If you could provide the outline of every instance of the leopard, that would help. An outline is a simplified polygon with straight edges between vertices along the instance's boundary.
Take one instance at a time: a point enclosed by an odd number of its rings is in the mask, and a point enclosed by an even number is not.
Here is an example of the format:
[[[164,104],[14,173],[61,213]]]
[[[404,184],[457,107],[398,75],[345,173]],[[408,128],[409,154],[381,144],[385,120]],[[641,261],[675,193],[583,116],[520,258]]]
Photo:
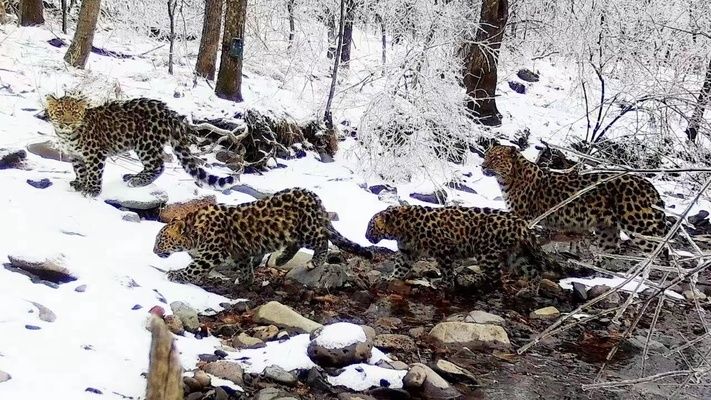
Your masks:
[[[110,101],[98,106],[91,106],[88,100],[79,95],[67,95],[59,97],[48,95],[46,99],[46,115],[56,131],[60,148],[70,156],[76,179],[69,183],[72,188],[89,197],[98,197],[102,188],[102,179],[106,158],[134,150],[143,166],[143,170],[135,174],[125,174],[122,179],[131,187],[143,187],[153,182],[164,172],[163,145],[170,144],[183,169],[191,175],[200,186],[206,184],[217,189],[223,189],[234,183],[234,176],[219,177],[210,174],[198,164],[198,160],[190,151],[190,136],[196,133],[193,126],[188,123],[185,117],[172,110],[162,101],[146,98]]]
[[[342,250],[372,260],[372,251],[346,238],[335,229],[319,196],[310,190],[301,188],[289,188],[257,200],[237,205],[211,204],[199,208],[167,223],[157,234],[153,251],[159,257],[165,258],[176,252],[189,252],[193,261],[185,268],[167,272],[167,278],[172,282],[200,284],[206,281],[210,272],[222,266],[247,265],[255,266],[267,254],[282,250],[275,260],[276,266],[282,266],[292,259],[301,248],[313,249],[313,256],[305,267],[312,269],[322,266],[327,261],[329,241]],[[235,272],[235,278],[241,282],[250,282],[253,276],[245,267]]]
[[[410,276],[413,263],[423,259],[434,259],[439,267],[441,278],[440,286],[453,288],[461,281],[456,273],[464,260],[473,259],[482,270],[480,274],[468,276],[468,286],[481,287],[498,283],[504,271],[532,280],[539,279],[544,273],[565,274],[566,268],[547,256],[538,245],[537,239],[533,231],[529,230],[525,221],[512,213],[506,211],[490,208],[455,206],[434,207],[415,205],[390,206],[374,215],[368,223],[365,236],[371,243],[376,244],[383,240],[396,240],[398,249],[394,259],[394,270],[385,278],[403,280]],[[529,262],[521,264],[522,258]]]
[[[495,177],[501,189],[507,208],[525,220],[532,221],[580,191],[599,182],[593,189],[544,218],[540,223],[543,227],[554,231],[581,234],[585,237],[593,237],[597,245],[607,252],[618,253],[622,251],[623,244],[632,245],[629,249],[649,254],[655,250],[657,243],[652,237],[663,237],[668,229],[664,209],[665,203],[652,183],[640,176],[629,174],[620,175],[606,172],[579,172],[574,169],[560,172],[542,168],[525,158],[517,147],[502,145],[494,145],[486,152],[482,166],[484,176]],[[622,230],[630,237],[632,243],[624,243],[619,235]],[[662,252],[663,259],[669,256],[665,248]]]

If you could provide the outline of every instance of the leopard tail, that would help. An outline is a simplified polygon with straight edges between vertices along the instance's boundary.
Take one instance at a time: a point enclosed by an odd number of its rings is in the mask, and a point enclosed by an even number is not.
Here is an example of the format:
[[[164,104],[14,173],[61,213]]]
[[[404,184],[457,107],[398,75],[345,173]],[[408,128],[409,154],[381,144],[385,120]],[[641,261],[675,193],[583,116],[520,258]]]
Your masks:
[[[373,252],[368,248],[360,245],[343,236],[343,235],[338,232],[329,220],[327,226],[329,234],[329,240],[337,247],[342,250],[355,255],[368,259],[373,259]]]
[[[216,189],[223,189],[235,183],[235,178],[231,176],[221,177],[208,173],[205,169],[198,165],[196,157],[190,151],[188,138],[192,128],[183,122],[174,129],[174,134],[171,145],[177,158],[184,170],[190,174],[199,184],[204,183]]]

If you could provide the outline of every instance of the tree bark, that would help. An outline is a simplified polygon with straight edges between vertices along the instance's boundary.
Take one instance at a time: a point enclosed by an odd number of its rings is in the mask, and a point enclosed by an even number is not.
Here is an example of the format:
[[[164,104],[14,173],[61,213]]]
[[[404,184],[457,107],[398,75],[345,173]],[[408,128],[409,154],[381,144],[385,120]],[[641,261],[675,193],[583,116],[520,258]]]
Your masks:
[[[295,35],[295,25],[294,10],[294,6],[295,0],[287,0],[287,8],[289,20],[289,28],[288,47],[289,51],[292,48]]]
[[[351,50],[353,26],[355,10],[355,0],[345,0],[345,18],[343,22],[342,32],[341,61],[346,67],[351,59]]]
[[[73,40],[64,57],[66,62],[74,67],[83,69],[85,66],[92,47],[94,33],[96,26],[100,9],[101,0],[83,0],[81,3],[79,18]]]
[[[222,0],[205,0],[205,9],[202,33],[195,71],[196,75],[210,80],[214,80],[215,76],[217,52],[220,41],[220,35],[222,23]]]
[[[6,8],[5,3],[1,0],[0,1],[0,24],[4,24],[5,23],[7,19]]]
[[[224,25],[224,32],[222,44],[222,51],[220,67],[216,84],[215,92],[218,97],[239,102],[243,101],[241,89],[243,58],[244,36],[247,4],[247,0],[227,0]]]
[[[693,113],[685,132],[688,138],[691,142],[695,142],[697,137],[700,125],[707,106],[711,97],[711,60],[710,58],[703,85],[698,97]]]
[[[19,9],[19,22],[21,26],[32,26],[44,24],[45,20],[43,14],[44,8],[42,0],[20,0]]]
[[[63,34],[67,34],[67,26],[68,8],[67,1],[65,0],[61,0],[62,16],[62,32]]]
[[[385,22],[380,15],[376,14],[375,18],[380,27],[381,33],[381,61],[384,67],[386,64],[387,59],[386,55],[387,49],[386,31],[386,27]]]
[[[326,23],[328,31],[328,42],[329,46],[327,52],[327,58],[331,59],[335,56],[336,52],[337,41],[339,37],[336,24],[335,17],[329,10],[326,16]]]
[[[497,79],[497,66],[500,48],[508,17],[508,0],[484,0],[481,7],[480,22],[480,28],[477,32],[473,43],[465,43],[462,47],[465,68],[463,80],[469,98],[466,105],[473,115],[481,124],[489,126],[497,126],[501,124],[502,117],[497,108],[495,98]]]
[[[339,25],[338,40],[334,57],[334,63],[330,88],[324,115],[324,121],[327,128],[332,130],[333,126],[333,122],[331,110],[332,101],[335,94],[335,87],[336,87],[339,62],[341,58],[342,43],[344,24],[345,26],[344,18],[345,20],[344,13],[345,3],[350,0],[340,0],[340,14]]]
[[[175,33],[175,13],[177,6],[177,0],[168,0],[167,2],[170,27],[169,42],[169,51],[168,70],[169,74],[173,74],[174,51]]]

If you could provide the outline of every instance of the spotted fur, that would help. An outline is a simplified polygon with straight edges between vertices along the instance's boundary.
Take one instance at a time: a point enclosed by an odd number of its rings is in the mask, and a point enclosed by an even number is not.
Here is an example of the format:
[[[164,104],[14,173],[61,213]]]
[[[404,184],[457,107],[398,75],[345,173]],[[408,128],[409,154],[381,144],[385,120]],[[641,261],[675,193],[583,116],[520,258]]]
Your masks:
[[[141,98],[125,101],[114,101],[92,108],[87,101],[79,97],[65,96],[58,98],[47,95],[46,102],[47,115],[55,128],[61,146],[73,158],[72,163],[77,178],[69,184],[76,190],[90,196],[96,196],[101,192],[102,178],[106,158],[131,150],[135,151],[145,168],[137,174],[128,174],[123,177],[130,187],[146,186],[156,180],[164,170],[163,149],[164,144],[170,144],[182,167],[197,181],[218,188],[222,188],[235,182],[233,177],[219,177],[209,174],[197,164],[196,158],[190,153],[190,135],[193,129],[184,117],[172,110],[163,101]]]
[[[578,233],[595,233],[604,250],[617,251],[621,242],[620,231],[624,231],[641,250],[649,252],[655,248],[655,243],[641,236],[663,236],[666,228],[664,203],[654,186],[642,177],[631,175],[624,175],[600,185],[544,219],[541,224],[550,229]],[[615,175],[608,173],[585,173],[571,172],[561,173],[543,169],[528,160],[514,147],[497,145],[487,151],[482,166],[486,175],[494,175],[499,183],[507,205],[510,210],[526,220],[532,220],[586,187]]]
[[[516,273],[532,279],[544,271],[563,272],[561,266],[546,257],[537,245],[534,235],[527,227],[525,221],[508,212],[487,208],[447,207],[435,208],[420,206],[391,206],[373,216],[369,222],[366,233],[366,239],[375,244],[385,239],[397,241],[399,252],[395,259],[395,268],[390,278],[403,279],[407,277],[414,262],[424,258],[433,258],[437,261],[445,284],[452,286],[454,279],[454,271],[464,259],[474,258],[482,270],[476,285],[497,281],[502,270],[515,269],[519,257],[528,257],[530,262],[525,269],[514,270]]]
[[[295,188],[278,192],[271,196],[256,201],[235,206],[220,204],[208,205],[189,213],[182,219],[173,220],[163,227],[157,235],[153,252],[162,258],[176,252],[187,251],[194,259],[186,268],[167,273],[171,281],[199,283],[215,268],[225,265],[254,266],[259,264],[265,254],[284,249],[275,264],[279,266],[291,260],[302,247],[315,251],[309,267],[314,268],[322,265],[326,260],[329,240],[343,250],[368,258],[372,257],[370,251],[347,239],[335,230],[319,197],[309,190]],[[238,277],[244,279],[249,271],[242,267]]]

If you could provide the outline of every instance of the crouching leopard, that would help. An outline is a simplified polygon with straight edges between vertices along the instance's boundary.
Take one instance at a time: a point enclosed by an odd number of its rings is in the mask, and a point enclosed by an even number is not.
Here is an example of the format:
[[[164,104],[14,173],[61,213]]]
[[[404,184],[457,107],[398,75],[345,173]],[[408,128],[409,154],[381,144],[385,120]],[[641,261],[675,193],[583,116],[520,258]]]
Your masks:
[[[309,268],[320,267],[326,260],[329,240],[345,251],[368,258],[373,257],[370,251],[347,239],[335,230],[319,197],[307,189],[294,188],[281,191],[260,200],[235,206],[220,204],[208,205],[189,213],[182,219],[175,219],[162,228],[157,235],[153,251],[157,255],[164,258],[175,252],[187,251],[194,259],[186,268],[168,272],[168,280],[185,283],[199,283],[207,277],[210,271],[222,265],[243,265],[245,260],[254,265],[254,260],[260,260],[265,254],[284,249],[275,262],[278,266],[286,264],[303,247],[314,251]],[[248,277],[249,271],[237,271],[240,281]]]
[[[98,195],[101,191],[103,170],[107,158],[134,149],[144,168],[139,174],[127,174],[122,178],[132,187],[146,186],[156,180],[164,170],[163,149],[164,144],[170,144],[183,168],[199,182],[218,188],[222,188],[235,182],[233,177],[219,177],[209,174],[197,164],[196,158],[192,155],[189,148],[190,142],[189,136],[194,129],[183,116],[172,110],[164,102],[145,98],[139,98],[126,101],[114,101],[95,107],[90,107],[88,101],[80,97],[66,96],[61,97],[47,96],[45,101],[47,114],[56,131],[60,146],[72,156],[72,163],[76,178],[69,186],[91,197]]]
[[[633,244],[645,252],[650,252],[657,246],[643,236],[664,236],[666,229],[664,203],[654,186],[642,177],[631,175],[624,175],[601,184],[545,218],[541,223],[549,229],[580,233],[594,233],[603,250],[617,251],[621,242],[620,231],[624,231],[631,239]],[[613,173],[601,173],[555,172],[543,169],[527,159],[513,146],[495,145],[487,151],[482,167],[486,176],[496,176],[509,209],[523,219],[532,220],[583,189],[603,180],[613,177]]]
[[[437,208],[414,206],[391,206],[373,216],[367,225],[366,238],[375,244],[384,239],[397,241],[399,251],[395,259],[395,268],[390,278],[404,279],[409,273],[414,262],[423,258],[433,258],[437,261],[445,286],[453,286],[455,280],[454,271],[463,259],[474,258],[482,270],[482,274],[474,278],[470,284],[476,286],[497,281],[503,270],[513,269],[515,273],[530,278],[535,278],[547,271],[558,273],[563,272],[563,268],[553,260],[548,258],[536,244],[536,239],[523,220],[511,213],[495,209],[452,206]],[[522,257],[528,258],[525,268],[516,266]]]

